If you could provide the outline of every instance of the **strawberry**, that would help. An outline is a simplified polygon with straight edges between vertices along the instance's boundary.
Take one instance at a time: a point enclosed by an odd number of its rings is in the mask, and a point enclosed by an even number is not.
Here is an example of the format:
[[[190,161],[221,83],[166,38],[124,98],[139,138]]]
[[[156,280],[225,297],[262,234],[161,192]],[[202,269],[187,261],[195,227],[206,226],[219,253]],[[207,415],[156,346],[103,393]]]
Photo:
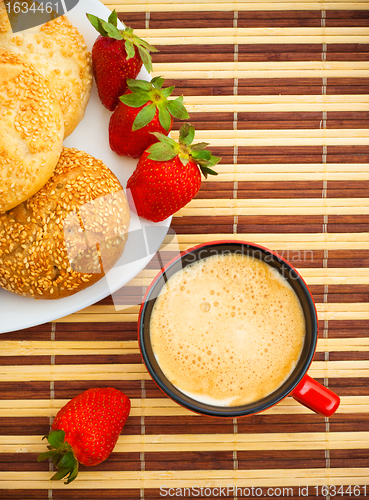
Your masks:
[[[156,222],[162,221],[187,204],[199,191],[201,183],[201,172],[206,178],[208,174],[217,175],[215,171],[210,168],[219,162],[220,158],[212,156],[210,151],[206,150],[207,143],[202,143],[191,145],[194,139],[195,130],[192,125],[185,123],[180,130],[179,143],[161,133],[153,133],[160,140],[145,150],[127,184],[127,192],[132,210],[144,218]]]
[[[190,118],[183,104],[183,95],[173,100],[168,100],[175,87],[162,89],[164,78],[156,77],[149,82],[140,80],[127,80],[128,89],[124,95],[120,97],[120,102],[111,117],[109,127],[109,139],[111,149],[119,155],[139,158],[147,147],[159,140],[152,133],[157,132],[167,135],[173,127],[173,116],[179,119],[185,119]]]
[[[38,455],[38,462],[51,457],[54,464],[59,470],[51,479],[58,480],[68,476],[65,485],[77,478],[79,462],[84,465],[89,466],[97,465],[106,459],[112,451],[116,443],[130,412],[130,399],[119,390],[109,387],[107,388],[96,388],[90,389],[73,398],[63,407],[58,412],[53,422],[50,434],[43,437],[48,439],[50,451]]]
[[[107,22],[91,14],[87,14],[88,19],[95,28],[100,34],[93,46],[92,51],[92,64],[99,97],[103,105],[111,111],[114,111],[119,102],[119,97],[124,93],[127,88],[127,80],[137,78],[143,64],[149,73],[152,71],[152,63],[150,53],[157,50],[146,42],[133,34],[133,29],[129,28],[122,30],[118,30],[117,25],[117,14],[115,9],[109,17]]]

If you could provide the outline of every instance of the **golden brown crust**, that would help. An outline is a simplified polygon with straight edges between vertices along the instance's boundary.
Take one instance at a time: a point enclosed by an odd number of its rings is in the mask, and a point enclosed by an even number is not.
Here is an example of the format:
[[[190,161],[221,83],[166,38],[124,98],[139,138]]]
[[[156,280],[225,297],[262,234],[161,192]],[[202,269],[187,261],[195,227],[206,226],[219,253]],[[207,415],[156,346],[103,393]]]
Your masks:
[[[50,83],[37,71],[35,67],[19,55],[4,51],[0,49],[0,213],[7,211],[30,197],[46,183],[51,176],[58,161],[62,146],[64,131],[63,119],[60,107]]]
[[[129,207],[122,186],[114,175],[103,163],[84,152],[68,148],[64,148],[53,176],[43,188],[31,198],[7,213],[0,216],[0,286],[12,292],[25,296],[42,299],[56,299],[69,296],[92,285],[102,278],[106,272],[112,268],[122,254],[128,235],[130,215]]]
[[[9,20],[6,10],[3,0],[0,0],[0,33],[5,33],[11,30],[11,26]]]
[[[66,16],[61,16],[40,26],[15,34],[11,32],[0,34],[0,46],[7,50],[21,54],[34,64],[43,75],[51,81],[64,116],[65,137],[69,136],[83,118],[91,93],[93,78],[91,56],[83,37],[79,31],[72,25]]]

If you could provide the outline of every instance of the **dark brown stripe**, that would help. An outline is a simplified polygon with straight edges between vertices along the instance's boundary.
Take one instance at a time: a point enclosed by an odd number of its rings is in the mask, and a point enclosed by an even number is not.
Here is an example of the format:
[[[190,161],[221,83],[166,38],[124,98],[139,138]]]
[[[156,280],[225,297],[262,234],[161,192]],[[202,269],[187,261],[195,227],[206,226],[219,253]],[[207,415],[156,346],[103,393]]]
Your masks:
[[[50,421],[48,417],[0,417],[0,422],[1,434],[10,436],[25,435],[40,435],[41,437],[50,431]],[[18,452],[17,456],[29,456],[27,455],[23,455]],[[4,455],[0,454],[1,459],[3,459]],[[15,397],[11,399],[16,399]]]
[[[50,355],[40,356],[0,356],[0,366],[18,366],[37,365],[41,365],[45,366],[50,364],[50,359],[51,353]]]
[[[348,378],[350,377],[338,378],[331,377],[329,380],[329,387],[340,396],[365,396],[369,395],[368,384],[369,378],[362,377]]]
[[[108,381],[100,380],[88,380],[82,381],[57,381],[54,383],[55,387],[55,399],[71,399],[87,389],[94,387],[113,387],[125,393],[130,398],[141,398],[142,394],[141,385],[141,380],[130,380],[124,381],[116,380]],[[149,396],[152,397],[163,397],[161,396]],[[160,394],[164,394],[161,391]]]
[[[330,10],[326,12],[326,19],[325,23],[326,27],[365,27],[369,26],[369,12],[366,10],[357,11],[341,10],[333,11],[335,10]]]
[[[302,485],[300,491],[298,486],[291,487],[275,486],[273,490],[269,490],[273,486],[263,487],[251,487],[251,479],[248,487],[237,488],[238,498],[252,498],[252,496],[269,497],[274,491],[275,497],[287,497],[291,500],[301,500],[301,491],[305,495],[305,486]],[[189,489],[178,489],[178,496],[179,495],[189,495],[193,495],[193,497],[201,498],[209,500],[219,500],[220,491],[219,487],[214,490],[210,487],[199,487],[198,485],[192,494]],[[161,495],[170,493],[176,496],[177,492],[177,489],[169,490],[165,493],[165,490],[155,489],[145,489],[145,498],[152,500],[160,500],[164,499]],[[316,495],[316,491],[313,487],[309,487],[307,491],[309,491],[309,496],[304,496],[308,500],[326,500],[326,496],[320,496],[321,487],[318,487],[318,495]],[[229,490],[229,494],[227,494],[227,480],[224,480],[224,484],[222,492],[223,498],[233,499],[236,492],[231,489]],[[166,484],[166,488],[170,488],[170,484]],[[362,490],[364,491],[364,486],[361,486]],[[213,491],[215,496],[211,496]],[[229,488],[232,488],[232,482]]]
[[[75,365],[98,364],[141,364],[142,360],[140,354],[114,355],[108,355],[101,353],[102,354],[86,355],[83,354],[79,355],[78,354],[72,355],[59,355],[55,356],[55,365]]]
[[[46,323],[38,326],[27,329],[18,330],[13,332],[4,333],[0,335],[0,340],[14,340],[22,341],[26,340],[43,341],[49,341],[51,338],[51,327],[52,329],[51,323]]]
[[[5,489],[0,491],[0,500],[25,500],[25,489],[15,489],[9,490]],[[27,500],[48,500],[48,490],[31,490],[27,489]]]
[[[140,493],[140,489],[124,489],[126,488],[118,489],[89,489],[85,490],[81,489],[75,489],[69,488],[67,496],[65,491],[61,490],[53,490],[53,500],[100,500],[104,499],[115,500],[138,500],[141,498]],[[24,498],[20,497],[20,500],[24,500]]]
[[[329,360],[332,361],[357,361],[361,360],[364,361],[369,360],[369,351],[358,352],[352,351],[331,351],[329,355]]]
[[[319,44],[300,44],[296,45],[290,44],[248,44],[246,45],[240,45],[238,60],[242,62],[284,61],[306,61],[319,60],[322,52],[322,46]],[[159,52],[153,54],[153,63],[155,68],[155,63],[174,62],[202,62],[206,63],[215,62],[234,62],[234,44],[214,45],[199,45],[191,44],[190,46],[186,45],[155,45]],[[360,60],[365,60],[365,53],[360,52],[358,56]],[[212,82],[207,81],[207,85]]]
[[[359,50],[354,49],[350,52],[348,48],[346,53],[344,50],[347,47],[343,46],[341,50],[340,48],[333,52],[332,50],[327,52],[326,61],[347,61],[348,57],[349,57],[352,61],[369,61],[369,45],[362,44]],[[348,52],[351,54],[348,56]],[[364,48],[361,47],[366,47]]]
[[[31,382],[24,381],[20,382],[0,382],[0,400],[15,399],[46,399],[50,398],[50,382],[43,382],[33,381]]]
[[[303,112],[299,113],[281,112],[239,112],[237,118],[237,130],[244,130],[283,129],[320,129],[322,118],[322,112]],[[234,130],[234,113],[209,112],[210,113],[191,113],[188,121],[194,126],[196,130]],[[357,124],[357,128],[363,127],[366,122],[366,118],[349,121],[349,124]],[[175,119],[173,127],[174,130],[179,130],[183,123]],[[332,123],[342,123],[341,127],[334,128],[343,128],[346,123],[344,119],[336,121],[331,120]]]
[[[321,95],[322,91],[322,80],[318,78],[279,78],[259,79],[252,78],[238,80],[238,95],[290,95],[293,88],[293,94],[306,95]],[[195,79],[188,80],[180,78],[178,79],[167,79],[164,83],[168,86],[177,86],[173,94],[174,95],[233,95],[234,89],[234,80],[232,79]],[[367,79],[355,80],[351,78],[351,88],[345,86],[345,84],[339,80],[331,88],[333,93],[341,93],[342,84],[347,93],[357,93],[355,85],[360,85],[361,93],[367,93]],[[338,91],[333,91],[337,87]]]
[[[56,328],[56,340],[72,340],[88,341],[101,340],[121,341],[136,340],[137,338],[137,325],[134,323],[109,323],[108,325],[104,323],[93,323],[88,322],[84,323],[57,323]]]

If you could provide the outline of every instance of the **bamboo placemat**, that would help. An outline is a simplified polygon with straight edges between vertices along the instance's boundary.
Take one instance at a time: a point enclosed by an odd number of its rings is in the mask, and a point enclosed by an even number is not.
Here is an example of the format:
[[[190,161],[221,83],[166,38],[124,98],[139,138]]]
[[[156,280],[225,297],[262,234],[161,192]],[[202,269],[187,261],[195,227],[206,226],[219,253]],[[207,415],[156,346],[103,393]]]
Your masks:
[[[156,272],[157,257],[123,291],[65,319],[22,331],[0,336],[0,499],[72,499],[84,500],[153,499],[178,497],[219,498],[226,494],[233,499],[260,496],[279,496],[319,498],[365,496],[369,487],[369,221],[369,5],[367,1],[221,0],[105,0],[106,6],[117,9],[122,20],[161,51],[154,55],[154,75],[164,75],[168,85],[176,85],[176,95],[183,94],[199,139],[210,142],[212,153],[222,157],[218,177],[205,181],[198,196],[174,216],[172,226],[178,240],[168,238],[161,257],[170,258],[176,250],[219,238],[252,240],[280,252],[298,268],[310,286],[316,300],[320,323],[319,347],[309,373],[338,393],[343,401],[336,415],[328,420],[312,413],[289,398],[267,412],[248,418],[223,421],[194,415],[173,403],[156,388],[143,367],[138,348],[136,330],[139,297]],[[72,397],[91,386],[115,386],[132,398],[133,411],[110,459],[92,470],[82,466],[79,478],[70,485],[49,482],[52,465],[36,462],[37,454],[46,448],[42,440],[59,408]],[[115,308],[116,299],[131,308]],[[229,486],[243,489],[234,492],[225,490]],[[321,485],[336,485],[329,492]],[[178,123],[172,136],[178,137]]]

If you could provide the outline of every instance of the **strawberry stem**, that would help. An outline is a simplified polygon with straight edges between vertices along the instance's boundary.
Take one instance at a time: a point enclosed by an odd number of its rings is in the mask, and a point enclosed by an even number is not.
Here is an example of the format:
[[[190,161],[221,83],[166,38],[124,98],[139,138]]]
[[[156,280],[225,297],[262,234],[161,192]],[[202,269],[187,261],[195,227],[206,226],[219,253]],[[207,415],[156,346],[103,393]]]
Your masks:
[[[128,89],[132,93],[127,93],[120,97],[121,101],[128,106],[135,107],[140,107],[148,104],[138,113],[133,125],[132,130],[138,130],[148,124],[153,118],[158,108],[159,120],[162,127],[168,132],[170,128],[172,120],[172,116],[181,120],[190,118],[183,104],[183,96],[170,100],[167,98],[172,94],[174,87],[161,89],[165,79],[161,77],[155,77],[149,82],[142,80],[135,80],[131,79],[127,80]]]
[[[66,477],[65,485],[68,484],[76,478],[78,474],[79,463],[75,456],[71,447],[65,439],[65,432],[62,430],[52,430],[48,436],[44,436],[43,439],[47,438],[49,443],[48,448],[50,451],[42,453],[38,456],[37,461],[39,462],[51,458],[54,464],[59,470],[51,478],[51,480],[59,480]]]
[[[137,48],[140,57],[146,69],[149,73],[152,72],[152,61],[150,52],[158,52],[157,49],[144,40],[133,34],[133,29],[128,27],[123,30],[119,30],[117,26],[118,18],[116,11],[114,9],[109,17],[108,22],[91,14],[86,14],[91,24],[102,36],[125,41],[125,48],[127,55],[127,60],[135,56],[135,48]]]
[[[209,145],[206,143],[199,143],[192,145],[195,135],[195,130],[193,126],[186,122],[180,129],[179,139],[178,143],[163,134],[157,132],[153,132],[159,141],[148,148],[149,155],[149,159],[156,161],[166,161],[171,159],[178,155],[180,160],[184,166],[190,161],[195,162],[206,179],[208,175],[219,175],[211,167],[215,166],[222,159],[212,155],[210,151],[205,149]]]

